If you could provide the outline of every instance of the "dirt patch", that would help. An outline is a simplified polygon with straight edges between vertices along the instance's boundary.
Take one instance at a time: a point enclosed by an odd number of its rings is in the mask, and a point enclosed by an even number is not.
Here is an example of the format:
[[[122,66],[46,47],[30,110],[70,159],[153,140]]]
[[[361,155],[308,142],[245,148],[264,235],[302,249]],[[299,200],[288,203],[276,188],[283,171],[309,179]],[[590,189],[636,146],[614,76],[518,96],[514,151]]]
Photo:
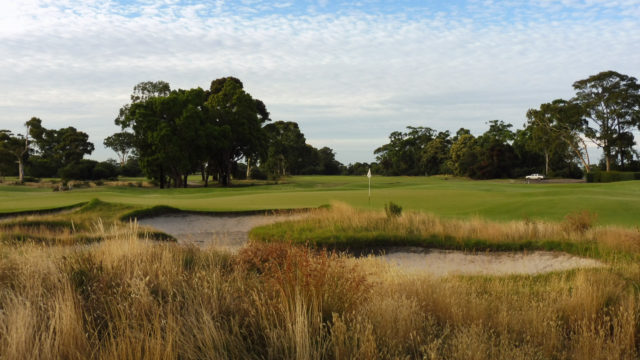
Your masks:
[[[380,258],[408,273],[427,273],[435,276],[460,275],[497,275],[520,274],[538,274],[550,272],[568,270],[576,268],[601,267],[605,264],[593,259],[583,258],[563,253],[539,251],[531,252],[470,253],[458,251],[432,250],[419,248],[394,248],[387,250],[386,254],[379,255]]]
[[[303,214],[253,215],[205,215],[183,214],[174,214],[140,219],[137,221],[140,225],[152,227],[175,237],[179,243],[188,244],[194,244],[200,246],[213,246],[235,250],[247,243],[249,231],[254,227],[300,218]]]

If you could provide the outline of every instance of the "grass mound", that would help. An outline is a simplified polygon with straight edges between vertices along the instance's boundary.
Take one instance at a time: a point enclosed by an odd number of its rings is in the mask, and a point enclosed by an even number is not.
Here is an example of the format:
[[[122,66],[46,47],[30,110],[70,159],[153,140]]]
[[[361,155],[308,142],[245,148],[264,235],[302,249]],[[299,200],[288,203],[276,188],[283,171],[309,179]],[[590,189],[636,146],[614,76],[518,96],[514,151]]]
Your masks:
[[[104,229],[117,229],[120,225],[123,214],[138,210],[131,206],[106,202],[97,199],[93,199],[70,211],[20,216],[0,222],[0,242],[8,244],[14,244],[32,243],[50,245],[70,245],[94,243],[116,235],[117,231],[104,231]],[[175,238],[168,234],[150,229],[140,228],[138,232],[140,237],[154,240],[176,242]]]
[[[431,248],[474,251],[505,251],[540,250],[561,251],[579,255],[601,258],[615,255],[635,258],[640,255],[640,232],[625,228],[593,226],[595,215],[588,213],[569,214],[564,222],[556,223],[527,220],[506,222],[493,222],[479,218],[463,220],[441,218],[435,215],[416,212],[407,212],[397,216],[387,216],[383,211],[370,211],[355,209],[345,204],[337,203],[328,209],[318,209],[305,218],[254,228],[250,233],[250,238],[255,241],[267,242],[282,241],[341,250],[351,250],[374,249],[395,246],[415,246]]]

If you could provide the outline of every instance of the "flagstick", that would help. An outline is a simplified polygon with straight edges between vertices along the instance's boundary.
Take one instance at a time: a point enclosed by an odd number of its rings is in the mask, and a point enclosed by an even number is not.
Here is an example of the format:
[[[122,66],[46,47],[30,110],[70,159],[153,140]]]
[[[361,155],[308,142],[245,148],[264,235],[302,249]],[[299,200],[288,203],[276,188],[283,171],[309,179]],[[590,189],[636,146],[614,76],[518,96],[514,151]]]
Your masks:
[[[371,207],[371,171],[369,168],[367,175],[369,184],[368,193],[368,199],[369,207]]]
[[[371,207],[371,179],[369,176],[369,190],[368,197],[369,203],[369,207]]]

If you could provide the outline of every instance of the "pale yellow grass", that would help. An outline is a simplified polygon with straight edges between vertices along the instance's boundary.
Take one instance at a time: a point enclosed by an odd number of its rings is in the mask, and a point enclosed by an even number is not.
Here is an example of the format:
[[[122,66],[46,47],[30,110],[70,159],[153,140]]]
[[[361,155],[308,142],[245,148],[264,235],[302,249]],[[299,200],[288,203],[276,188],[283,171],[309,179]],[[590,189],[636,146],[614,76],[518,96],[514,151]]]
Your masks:
[[[320,254],[283,244],[255,245],[237,255],[173,244],[160,244],[138,238],[135,224],[118,229],[97,225],[107,240],[87,246],[0,245],[0,359],[375,359],[621,359],[638,357],[640,313],[636,288],[640,277],[640,266],[626,263],[600,269],[583,270],[539,276],[497,277],[434,277],[403,274],[387,264],[372,258],[357,260],[343,256]]]
[[[387,234],[399,237],[429,237],[433,236],[461,241],[467,239],[485,240],[491,244],[553,241],[586,245],[595,244],[608,251],[620,251],[640,254],[640,229],[635,229],[613,226],[595,226],[596,216],[587,212],[574,213],[567,216],[563,222],[546,222],[532,219],[518,221],[498,222],[476,217],[465,219],[444,218],[430,213],[414,212],[405,212],[399,217],[389,217],[382,211],[372,211],[357,209],[343,203],[336,202],[328,209],[316,209],[307,216],[283,227],[290,227],[292,236],[300,235],[306,231],[311,232],[322,230],[339,236],[345,234],[363,234],[370,233]]]

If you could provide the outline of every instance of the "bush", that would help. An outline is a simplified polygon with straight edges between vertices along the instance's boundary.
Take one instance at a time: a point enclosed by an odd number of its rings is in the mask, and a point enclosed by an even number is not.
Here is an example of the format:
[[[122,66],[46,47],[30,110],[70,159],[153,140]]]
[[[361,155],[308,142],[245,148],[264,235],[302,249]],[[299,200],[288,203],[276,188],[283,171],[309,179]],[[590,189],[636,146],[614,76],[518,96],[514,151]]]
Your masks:
[[[106,162],[101,162],[95,165],[92,174],[92,179],[98,180],[103,179],[113,179],[113,180],[117,179],[118,172],[118,168],[113,164],[105,161]]]
[[[120,174],[127,177],[138,177],[143,175],[143,173],[139,165],[137,158],[129,158],[124,165],[120,167]]]
[[[385,212],[388,218],[397,217],[401,216],[402,211],[402,207],[392,202],[388,202],[390,203],[385,204]]]
[[[44,159],[38,156],[30,156],[25,166],[25,172],[29,175],[35,177],[41,178],[46,177],[56,177],[58,169],[58,164],[49,160]]]
[[[594,171],[586,175],[586,181],[590,183],[602,183],[622,181],[640,180],[640,172],[633,172],[611,171],[608,172],[604,171]]]
[[[261,168],[257,167],[252,167],[251,174],[251,179],[260,180],[267,180],[267,176],[266,174]]]
[[[64,180],[93,180],[93,171],[98,163],[97,161],[83,159],[76,162],[70,164],[60,169],[59,172],[60,177]]]
[[[36,183],[40,182],[40,179],[35,177],[29,176],[24,176],[23,178],[23,182],[27,182]]]

